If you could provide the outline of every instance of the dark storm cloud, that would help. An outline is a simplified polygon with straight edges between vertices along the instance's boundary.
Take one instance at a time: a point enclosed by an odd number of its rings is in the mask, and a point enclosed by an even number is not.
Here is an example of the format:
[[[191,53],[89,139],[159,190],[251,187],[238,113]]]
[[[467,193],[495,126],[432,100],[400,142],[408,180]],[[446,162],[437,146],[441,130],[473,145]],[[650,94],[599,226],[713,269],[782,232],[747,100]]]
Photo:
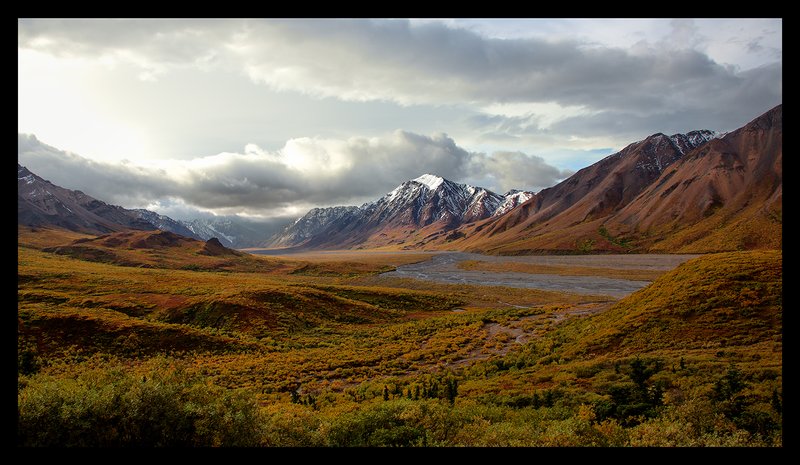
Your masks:
[[[683,97],[701,95],[710,99],[707,105],[733,104],[729,99],[720,100],[717,95],[760,93],[764,89],[747,87],[748,79],[733,69],[717,63],[698,50],[674,47],[684,41],[686,48],[697,42],[696,26],[690,21],[673,21],[673,42],[629,50],[583,44],[577,41],[552,42],[541,39],[492,39],[464,29],[451,28],[442,23],[415,24],[409,21],[325,20],[205,21],[98,21],[20,21],[19,45],[53,52],[92,55],[127,51],[138,55],[139,65],[154,67],[194,63],[210,58],[235,66],[255,80],[275,88],[351,100],[388,100],[403,103],[466,103],[555,102],[563,106],[574,105],[607,111],[649,114],[667,109],[674,111],[695,107]]]
[[[645,112],[609,110],[590,115],[569,117],[555,123],[548,129],[552,132],[578,134],[586,136],[600,136],[610,134],[635,140],[657,132],[670,133],[686,132],[697,129],[707,129],[719,131],[729,131],[740,127],[781,102],[782,70],[781,65],[769,65],[741,73],[735,79],[737,84],[728,88],[690,88],[676,91],[673,97],[682,101],[680,105],[665,106]]]

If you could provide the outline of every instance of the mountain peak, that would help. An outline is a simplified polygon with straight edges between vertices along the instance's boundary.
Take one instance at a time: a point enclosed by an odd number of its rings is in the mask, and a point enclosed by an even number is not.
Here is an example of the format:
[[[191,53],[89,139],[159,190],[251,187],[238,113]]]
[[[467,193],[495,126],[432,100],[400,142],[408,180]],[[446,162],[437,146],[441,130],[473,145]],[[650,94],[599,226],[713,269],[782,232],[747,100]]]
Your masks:
[[[426,173],[411,181],[413,181],[422,184],[426,186],[431,190],[435,190],[437,188],[445,181],[442,177],[435,175]]]
[[[32,184],[35,180],[32,173],[25,167],[19,164],[18,165],[18,180],[25,180],[28,184]]]
[[[511,208],[528,197],[518,195],[510,199],[483,188],[453,182],[434,174],[426,173],[419,177],[402,183],[389,193],[374,201],[365,203],[360,207],[332,207],[312,210],[271,240],[271,246],[320,248],[329,247],[370,247],[404,243],[423,239],[432,232],[436,233],[490,217],[501,207]]]

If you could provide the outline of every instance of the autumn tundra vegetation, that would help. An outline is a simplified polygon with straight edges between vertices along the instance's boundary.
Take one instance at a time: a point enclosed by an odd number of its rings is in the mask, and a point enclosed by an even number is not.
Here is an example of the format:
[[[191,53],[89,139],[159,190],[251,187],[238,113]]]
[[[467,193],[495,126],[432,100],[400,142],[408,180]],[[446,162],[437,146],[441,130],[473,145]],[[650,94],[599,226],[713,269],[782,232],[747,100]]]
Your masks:
[[[705,254],[664,273],[640,269],[638,277],[653,283],[623,298],[490,286],[442,284],[381,275],[401,264],[429,259],[425,252],[372,254],[306,255],[291,258],[256,256],[158,231],[138,231],[98,236],[19,226],[18,258],[18,446],[782,446],[782,252],[776,249]],[[519,272],[591,275],[593,268],[517,266]],[[605,270],[600,272],[637,280],[636,270]],[[481,269],[497,265],[469,261],[461,267]]]

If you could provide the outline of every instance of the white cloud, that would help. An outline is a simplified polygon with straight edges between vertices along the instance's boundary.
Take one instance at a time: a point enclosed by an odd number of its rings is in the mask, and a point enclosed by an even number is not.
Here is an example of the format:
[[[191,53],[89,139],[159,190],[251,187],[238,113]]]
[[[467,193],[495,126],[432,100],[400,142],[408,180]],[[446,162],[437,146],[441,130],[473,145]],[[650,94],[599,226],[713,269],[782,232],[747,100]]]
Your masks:
[[[539,191],[544,188],[549,187],[574,173],[569,170],[561,170],[547,163],[543,158],[519,152],[496,152],[489,156],[482,155],[473,159],[472,171],[475,182],[482,186],[491,186],[500,194],[512,189]]]
[[[215,212],[286,212],[307,206],[353,203],[369,200],[426,171],[501,191],[511,188],[542,189],[566,174],[557,153],[585,162],[599,149],[618,148],[656,132],[675,133],[696,129],[733,130],[782,101],[781,20],[578,20],[505,21],[233,20],[18,20],[19,132],[35,133],[57,145],[91,158],[42,150],[19,155],[32,162],[32,171],[114,202],[141,206],[165,198]],[[95,160],[134,159],[128,164]]]
[[[165,160],[109,162],[94,161],[44,144],[33,136],[19,134],[18,160],[35,173],[63,187],[80,190],[104,201],[129,207],[159,206],[159,211],[175,211],[184,216],[190,209],[221,215],[242,214],[272,217],[302,214],[313,206],[355,204],[378,198],[403,182],[428,171],[458,182],[468,182],[502,192],[511,188],[538,189],[552,185],[569,174],[547,164],[542,158],[517,152],[485,154],[466,151],[445,134],[426,136],[404,131],[396,131],[383,137],[369,138],[354,137],[345,140],[302,138],[288,141],[281,150],[271,152],[249,143],[241,153],[225,153],[188,160]]]

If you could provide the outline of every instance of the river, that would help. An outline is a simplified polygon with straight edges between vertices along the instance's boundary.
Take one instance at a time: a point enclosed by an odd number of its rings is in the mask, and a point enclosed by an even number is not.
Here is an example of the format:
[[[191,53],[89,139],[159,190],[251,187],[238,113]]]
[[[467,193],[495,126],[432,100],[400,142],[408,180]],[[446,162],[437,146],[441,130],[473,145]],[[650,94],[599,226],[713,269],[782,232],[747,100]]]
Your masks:
[[[528,288],[585,294],[607,295],[617,298],[621,298],[651,283],[644,281],[610,278],[599,276],[565,276],[553,274],[535,274],[516,272],[497,272],[464,270],[457,267],[458,263],[465,260],[477,260],[491,262],[516,262],[556,266],[576,266],[623,269],[669,270],[698,255],[637,254],[621,255],[570,255],[548,256],[489,256],[471,253],[457,252],[436,253],[430,260],[412,264],[398,266],[396,271],[384,273],[383,277],[401,277],[455,284],[471,284]]]

